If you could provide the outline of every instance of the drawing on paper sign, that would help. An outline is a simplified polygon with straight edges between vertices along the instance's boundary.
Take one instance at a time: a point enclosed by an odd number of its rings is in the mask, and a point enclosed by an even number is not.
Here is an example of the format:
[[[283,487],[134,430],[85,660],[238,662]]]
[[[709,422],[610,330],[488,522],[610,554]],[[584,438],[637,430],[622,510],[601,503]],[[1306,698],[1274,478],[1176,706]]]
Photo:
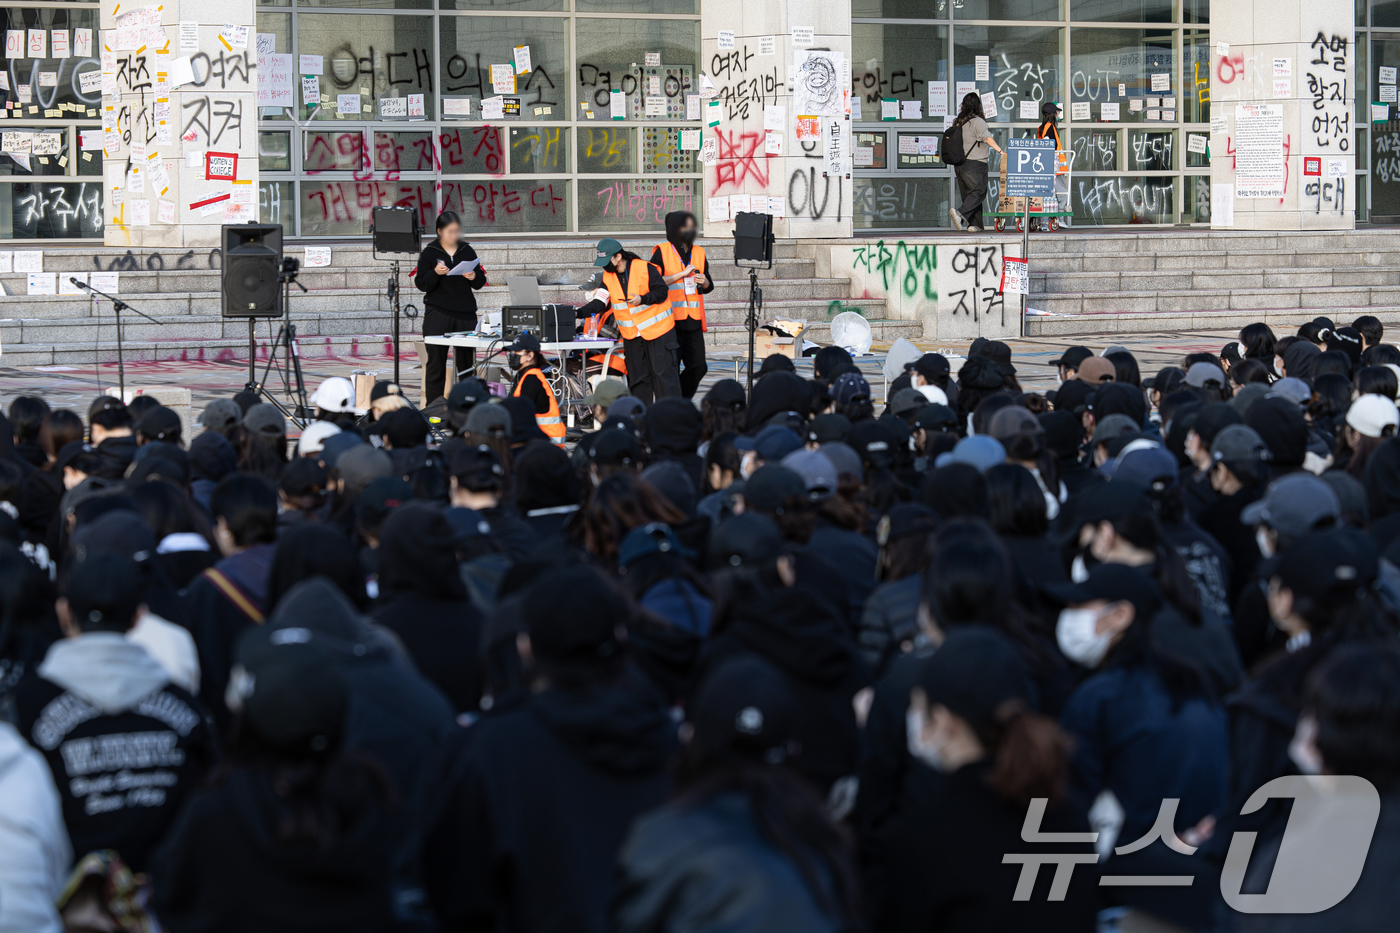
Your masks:
[[[206,163],[206,180],[231,180],[236,179],[238,154],[212,151],[207,151],[205,155]]]
[[[793,88],[795,113],[806,115],[838,116],[844,114],[843,89],[847,80],[843,78],[844,66],[844,54],[838,51],[816,50],[799,50],[794,54],[795,74]]]

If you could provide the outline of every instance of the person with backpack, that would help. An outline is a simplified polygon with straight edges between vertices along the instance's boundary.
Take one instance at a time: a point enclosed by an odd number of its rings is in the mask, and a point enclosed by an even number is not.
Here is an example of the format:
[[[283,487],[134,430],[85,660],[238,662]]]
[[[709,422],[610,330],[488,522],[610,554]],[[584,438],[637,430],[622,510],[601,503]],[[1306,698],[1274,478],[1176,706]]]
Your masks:
[[[941,150],[944,162],[954,167],[961,201],[959,207],[950,207],[949,212],[953,227],[960,231],[981,232],[983,228],[982,208],[987,192],[988,161],[991,148],[1005,156],[1004,150],[998,145],[985,120],[981,98],[974,92],[969,92],[962,100],[959,116],[944,134]]]
[[[1057,151],[1067,149],[1058,127],[1058,121],[1063,113],[1062,107],[1056,102],[1048,101],[1042,104],[1041,111],[1043,119],[1036,132],[1036,139],[1053,139]],[[1069,175],[1056,172],[1055,179],[1056,202],[1058,210],[1069,210]],[[1071,217],[1063,217],[1058,219],[1060,225],[1069,225]]]

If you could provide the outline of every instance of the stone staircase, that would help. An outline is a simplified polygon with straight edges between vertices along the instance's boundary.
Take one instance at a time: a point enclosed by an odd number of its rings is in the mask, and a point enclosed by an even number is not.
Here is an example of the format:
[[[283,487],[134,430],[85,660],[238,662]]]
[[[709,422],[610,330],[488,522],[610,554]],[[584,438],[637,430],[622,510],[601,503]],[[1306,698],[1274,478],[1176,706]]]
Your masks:
[[[119,296],[162,324],[155,325],[129,312],[123,314],[123,345],[127,360],[247,360],[249,332],[245,321],[220,317],[220,258],[216,250],[172,251],[95,248],[44,248],[44,271],[58,273],[61,281],[73,272],[120,271]],[[330,267],[301,269],[300,280],[309,291],[292,290],[290,306],[303,358],[381,356],[391,352],[392,312],[385,292],[391,265],[373,259],[366,241],[333,245]],[[110,302],[96,304],[85,295],[27,296],[24,274],[0,274],[0,366],[73,365],[116,360],[116,334]],[[578,286],[593,273],[594,241],[556,241],[474,240],[494,283],[477,294],[481,309],[497,309],[508,301],[505,275],[537,275],[545,302],[583,303]],[[775,247],[774,269],[759,274],[765,298],[762,319],[787,318],[808,321],[807,338],[822,343],[829,341],[829,316],[851,306],[851,284],[846,278],[817,278],[813,260],[798,258],[793,241],[780,241]],[[733,266],[731,242],[703,240],[717,287],[707,298],[708,338],[714,352],[736,351],[746,344],[747,271]],[[876,343],[922,336],[919,322],[887,320],[882,299],[860,299],[854,303],[870,321]],[[422,308],[421,295],[413,286],[411,264],[404,264],[400,274],[401,302]],[[278,321],[256,323],[259,358],[275,335]],[[420,320],[402,319],[402,349],[410,356]],[[624,246],[648,257],[655,240],[625,240]],[[288,245],[285,254],[304,260],[303,245]]]
[[[1258,320],[1287,331],[1319,315],[1348,323],[1361,314],[1374,314],[1388,324],[1400,322],[1400,231],[1382,228],[1364,228],[1354,231],[1233,232],[1217,231],[1083,231],[1031,235],[1031,292],[1027,305],[1054,315],[1026,317],[1026,336],[1233,329]]]

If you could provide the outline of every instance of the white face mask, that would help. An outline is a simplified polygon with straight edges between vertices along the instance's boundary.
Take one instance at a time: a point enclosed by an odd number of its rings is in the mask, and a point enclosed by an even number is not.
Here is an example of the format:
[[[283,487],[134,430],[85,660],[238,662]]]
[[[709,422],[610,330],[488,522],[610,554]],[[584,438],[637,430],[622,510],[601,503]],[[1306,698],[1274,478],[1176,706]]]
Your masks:
[[[1103,660],[1111,646],[1112,634],[1108,632],[1100,633],[1096,630],[1099,614],[1098,610],[1065,608],[1059,615],[1056,628],[1057,642],[1063,654],[1072,661],[1090,669],[1096,668]]]
[[[949,767],[944,757],[944,748],[947,742],[936,739],[932,742],[926,742],[923,734],[924,718],[922,714],[911,708],[906,712],[906,724],[907,746],[911,756],[939,772],[948,773]]]
[[[1269,558],[1273,556],[1273,549],[1271,539],[1266,529],[1262,525],[1256,529],[1256,543],[1262,557]]]
[[[1082,554],[1076,554],[1073,560],[1070,572],[1072,582],[1079,584],[1086,582],[1089,576],[1089,571]]]

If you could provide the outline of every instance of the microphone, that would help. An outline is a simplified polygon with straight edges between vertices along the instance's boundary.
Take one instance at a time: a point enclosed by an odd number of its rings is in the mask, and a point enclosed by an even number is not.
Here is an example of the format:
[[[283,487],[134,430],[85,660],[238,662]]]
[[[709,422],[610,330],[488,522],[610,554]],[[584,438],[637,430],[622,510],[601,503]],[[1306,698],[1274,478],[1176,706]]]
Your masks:
[[[84,290],[90,290],[90,286],[86,283],[79,280],[75,277],[70,277],[70,283]]]

